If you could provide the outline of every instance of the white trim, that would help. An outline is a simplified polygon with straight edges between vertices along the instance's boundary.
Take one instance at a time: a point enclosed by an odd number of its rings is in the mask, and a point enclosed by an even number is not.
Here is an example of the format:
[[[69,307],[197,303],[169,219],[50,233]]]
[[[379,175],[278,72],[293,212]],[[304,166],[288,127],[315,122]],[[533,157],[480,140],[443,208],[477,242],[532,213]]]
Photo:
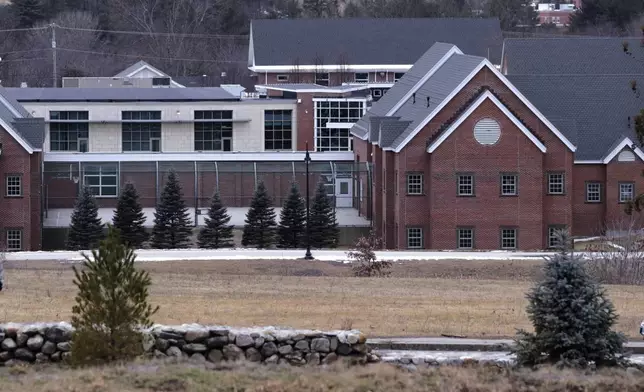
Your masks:
[[[389,65],[298,65],[297,67],[299,71],[313,72],[319,70],[323,72],[336,72],[349,69],[352,71],[382,72],[389,71],[396,71],[407,72],[414,64],[391,64]],[[254,72],[265,72],[269,73],[280,72],[293,72],[293,65],[272,65],[268,66],[254,65],[248,68]]]
[[[160,70],[146,63],[140,67],[126,75],[123,77],[133,78],[137,78],[131,75],[133,75],[141,71],[142,70],[147,69],[154,73],[155,73],[160,77],[168,77],[170,80],[171,84],[174,84],[176,88],[177,87],[181,88],[185,88],[186,87],[176,82],[167,74],[166,74]]]
[[[320,86],[320,88],[292,88],[280,87],[277,85],[256,85],[255,88],[258,89],[265,89],[278,91],[282,91],[302,93],[344,93],[365,90],[369,87],[365,85],[359,86],[355,86],[347,88],[336,88],[330,87]]]
[[[47,162],[142,162],[195,161],[217,161],[221,162],[232,161],[255,161],[259,162],[266,161],[303,161],[306,153],[302,151],[282,152],[268,152],[227,152],[223,153],[203,152],[173,153],[137,152],[129,153],[64,153],[50,152],[44,153],[43,160]],[[313,161],[354,161],[354,151],[327,152],[321,152],[311,151],[310,156]]]
[[[313,103],[314,102],[363,102],[367,102],[367,98],[312,98]]]
[[[410,133],[396,149],[391,148],[387,149],[398,153],[436,116],[473,78],[484,66],[490,69],[517,97],[574,153],[577,147],[571,143],[562,133],[539,112],[537,108],[528,101],[510,82],[506,77],[502,75],[490,61],[486,59],[482,59],[481,63],[458,85],[456,89],[451,92],[449,96],[444,99],[441,104],[437,107]]]
[[[0,126],[6,130],[29,154],[31,154],[35,151],[41,151],[41,148],[36,149],[31,147],[30,144],[25,141],[16,131],[11,125],[6,123],[4,120],[0,119]]]
[[[437,139],[431,143],[427,150],[428,153],[432,153],[458,128],[485,100],[489,99],[493,103],[516,125],[529,140],[533,142],[543,154],[547,151],[546,147],[542,142],[537,139],[535,135],[531,132],[509,111],[507,107],[500,102],[490,91],[485,91],[452,125]]]
[[[341,123],[327,122],[326,124],[326,128],[343,129],[351,129],[355,123]]]
[[[343,85],[354,86],[365,86],[369,88],[391,88],[396,83],[388,82],[374,82],[364,83],[354,82],[351,82],[347,83],[343,83]]]
[[[350,131],[351,135],[358,138],[359,139],[364,141],[368,139],[369,135],[369,131],[365,129],[360,125],[357,124],[359,123],[355,123],[354,126],[359,129],[364,131],[366,133],[362,136],[359,136]]]
[[[463,54],[456,46],[454,46],[423,76],[401,99],[387,112],[385,116],[390,116],[403,106],[406,101],[423,85],[424,85],[431,76],[454,54]]]
[[[603,164],[605,163],[601,160],[576,160],[572,163],[577,164]]]
[[[644,161],[644,154],[633,142],[629,137],[625,137],[619,145],[617,146],[604,158],[602,163],[607,164],[611,162],[625,147],[629,147],[640,159],[640,160]]]

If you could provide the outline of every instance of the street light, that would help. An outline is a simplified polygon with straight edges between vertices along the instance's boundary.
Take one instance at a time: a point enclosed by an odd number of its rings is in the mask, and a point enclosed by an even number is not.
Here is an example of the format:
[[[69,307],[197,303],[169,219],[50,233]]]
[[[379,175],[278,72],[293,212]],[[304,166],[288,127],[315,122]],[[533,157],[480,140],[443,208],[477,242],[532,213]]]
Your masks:
[[[305,159],[304,159],[306,166],[306,252],[304,258],[306,260],[312,260],[314,259],[311,253],[310,238],[310,210],[309,205],[310,201],[309,192],[309,166],[311,159],[309,152],[308,146],[308,142],[306,142],[305,147],[306,148]]]

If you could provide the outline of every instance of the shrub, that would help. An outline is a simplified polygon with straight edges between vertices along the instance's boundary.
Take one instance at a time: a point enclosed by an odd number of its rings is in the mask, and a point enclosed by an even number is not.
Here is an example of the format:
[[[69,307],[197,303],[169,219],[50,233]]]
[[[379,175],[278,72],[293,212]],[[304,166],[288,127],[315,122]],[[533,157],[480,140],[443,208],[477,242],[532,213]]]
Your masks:
[[[132,358],[143,353],[142,336],[138,328],[151,326],[150,317],[158,311],[158,307],[154,308],[148,304],[148,288],[152,284],[148,272],[134,268],[135,255],[133,250],[122,243],[117,229],[109,226],[107,238],[101,242],[98,250],[93,250],[90,256],[84,254],[83,270],[74,267],[75,278],[74,284],[79,288],[72,311],[72,325],[75,329],[72,339],[72,363],[76,365],[98,364],[118,360],[124,360]]]
[[[382,242],[380,238],[376,236],[375,232],[371,231],[368,237],[360,237],[357,241],[353,250],[347,253],[348,257],[352,262],[352,269],[354,276],[361,277],[373,277],[371,276],[384,277],[389,276],[391,266],[391,262],[384,260],[377,260],[375,253],[375,249],[380,249]]]
[[[547,363],[570,367],[587,367],[591,362],[599,366],[620,365],[624,363],[623,350],[624,336],[611,330],[618,318],[613,305],[602,288],[591,278],[578,258],[571,257],[567,250],[569,235],[563,231],[559,235],[562,246],[560,253],[548,259],[544,268],[544,278],[526,295],[529,302],[527,309],[528,316],[534,327],[534,334],[522,330],[518,331],[515,350],[518,365],[535,365]]]

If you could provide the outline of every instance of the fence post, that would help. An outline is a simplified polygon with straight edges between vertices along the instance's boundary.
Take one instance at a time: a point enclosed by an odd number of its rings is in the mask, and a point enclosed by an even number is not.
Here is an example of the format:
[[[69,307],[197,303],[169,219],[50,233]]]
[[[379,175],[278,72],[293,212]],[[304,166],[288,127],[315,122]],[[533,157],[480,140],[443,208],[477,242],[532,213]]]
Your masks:
[[[198,225],[198,212],[199,204],[198,183],[198,174],[197,161],[194,161],[194,174],[193,172],[194,178],[194,202],[195,206],[194,211],[194,226],[197,227]]]

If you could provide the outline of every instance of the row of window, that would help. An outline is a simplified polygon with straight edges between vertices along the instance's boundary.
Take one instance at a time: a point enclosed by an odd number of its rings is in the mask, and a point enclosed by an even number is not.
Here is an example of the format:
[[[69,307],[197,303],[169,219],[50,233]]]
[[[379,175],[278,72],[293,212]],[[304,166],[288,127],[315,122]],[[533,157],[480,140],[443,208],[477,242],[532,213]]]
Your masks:
[[[518,175],[513,173],[500,173],[500,196],[518,196]],[[473,174],[457,174],[457,196],[475,196],[475,178]],[[424,175],[421,173],[407,173],[407,195],[424,195]],[[548,194],[555,195],[561,195],[565,193],[565,177],[563,173],[548,173]],[[586,202],[591,203],[598,203],[602,202],[602,182],[586,182]],[[625,203],[633,199],[635,191],[633,182],[618,182],[618,198],[620,203]]]
[[[127,152],[145,151],[156,152],[161,152],[161,111],[122,111],[122,151]],[[70,151],[87,152],[89,148],[89,128],[87,111],[51,111],[50,116],[50,151]],[[195,151],[232,151],[233,126],[232,117],[232,111],[194,111],[194,145]],[[292,119],[292,110],[266,110],[264,114],[265,150],[292,150],[293,146]]]
[[[458,227],[456,230],[455,245],[457,249],[469,250],[475,248],[475,227]],[[499,245],[501,249],[508,250],[513,250],[518,248],[518,228],[514,227],[501,227],[499,230]],[[424,229],[421,227],[408,227],[406,232],[407,242],[407,248],[412,249],[423,249],[425,241],[424,234]],[[549,225],[547,243],[548,248],[552,248],[558,246],[558,238],[556,234],[558,230],[565,229],[566,225]]]
[[[326,86],[330,85],[329,84],[330,78],[330,73],[315,73],[315,84]],[[369,83],[369,73],[365,72],[355,72],[354,75],[354,83]],[[276,77],[277,82],[284,83],[289,82],[290,75],[286,74],[278,74]],[[404,72],[395,72],[394,75],[394,82],[396,82],[404,76]]]

